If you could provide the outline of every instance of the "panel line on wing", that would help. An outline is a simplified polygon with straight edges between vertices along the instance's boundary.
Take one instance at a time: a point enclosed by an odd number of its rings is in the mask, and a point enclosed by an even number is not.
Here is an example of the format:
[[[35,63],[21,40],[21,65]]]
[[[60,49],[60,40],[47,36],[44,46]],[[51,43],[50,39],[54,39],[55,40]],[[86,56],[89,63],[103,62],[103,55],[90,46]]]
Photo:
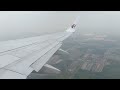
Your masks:
[[[35,44],[42,43],[46,42],[50,40],[57,40],[63,37],[64,37],[65,32],[62,36],[56,39],[51,39],[41,42],[37,42],[23,46],[16,48],[12,49],[2,52],[0,52],[0,55],[2,55],[6,53],[8,53],[17,49],[19,49],[27,47]],[[54,37],[54,36],[53,35],[53,37]]]
[[[44,36],[35,37],[22,39],[17,40],[13,40],[0,42],[0,53],[4,53],[3,52],[11,50],[17,48],[27,45],[32,44],[34,41],[34,43],[38,42],[42,42],[47,40],[50,39],[48,40],[53,39],[55,39],[56,36],[56,40],[57,39],[64,36],[64,32],[59,35],[59,33],[56,33],[56,35],[52,34],[50,35],[46,35],[46,37]],[[16,44],[15,45],[15,43],[16,43]],[[4,47],[6,48],[3,48]]]

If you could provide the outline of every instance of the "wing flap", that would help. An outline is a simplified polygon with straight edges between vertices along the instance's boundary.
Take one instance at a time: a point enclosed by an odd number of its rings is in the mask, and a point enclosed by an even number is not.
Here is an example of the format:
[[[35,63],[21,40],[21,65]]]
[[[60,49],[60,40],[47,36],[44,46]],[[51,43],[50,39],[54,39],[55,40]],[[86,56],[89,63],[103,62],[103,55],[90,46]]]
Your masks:
[[[10,51],[12,52],[4,53],[4,54],[0,56],[0,68],[4,67],[16,61],[17,63],[17,61],[21,61],[21,59],[27,57],[27,56],[30,57],[28,56],[33,54],[31,53],[37,52],[37,51],[47,47],[48,46],[54,42],[56,41],[54,40],[50,40],[50,41],[42,43],[41,45],[41,43],[36,45],[33,45],[28,47],[22,48],[16,50]]]
[[[34,69],[34,70],[38,72],[44,65],[50,58],[60,47],[62,44],[61,43],[59,44],[52,49],[39,59],[30,66]]]
[[[10,70],[21,73],[26,75],[29,73],[26,72],[31,64],[33,63],[42,56],[47,53],[47,52],[58,44],[59,44],[59,42],[55,42],[55,43],[46,48],[44,48],[44,49],[37,52],[33,54],[32,55],[22,59],[16,62],[5,67],[3,68]]]

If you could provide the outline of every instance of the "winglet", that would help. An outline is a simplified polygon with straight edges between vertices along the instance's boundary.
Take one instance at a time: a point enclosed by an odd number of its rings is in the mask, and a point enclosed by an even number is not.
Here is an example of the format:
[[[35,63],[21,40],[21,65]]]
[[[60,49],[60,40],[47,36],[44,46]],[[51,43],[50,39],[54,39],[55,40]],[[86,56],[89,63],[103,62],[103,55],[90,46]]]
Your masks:
[[[75,21],[66,31],[67,32],[75,32],[76,27],[79,20],[79,17],[77,17]]]

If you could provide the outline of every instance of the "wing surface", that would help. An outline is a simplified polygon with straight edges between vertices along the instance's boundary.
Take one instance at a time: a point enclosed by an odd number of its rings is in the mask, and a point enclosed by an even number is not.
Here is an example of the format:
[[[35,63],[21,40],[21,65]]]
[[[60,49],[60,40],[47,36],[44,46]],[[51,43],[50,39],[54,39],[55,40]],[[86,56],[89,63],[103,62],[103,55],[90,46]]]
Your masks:
[[[75,30],[76,23],[73,24],[73,25],[64,32],[54,33],[55,34],[50,34],[34,37],[21,39],[5,41],[0,42],[0,79],[26,79],[29,74],[30,74],[34,69],[37,73],[44,65],[45,67],[47,62],[57,50],[61,47],[62,43],[62,41],[71,35]],[[52,66],[48,65],[46,66],[51,68],[51,67]]]

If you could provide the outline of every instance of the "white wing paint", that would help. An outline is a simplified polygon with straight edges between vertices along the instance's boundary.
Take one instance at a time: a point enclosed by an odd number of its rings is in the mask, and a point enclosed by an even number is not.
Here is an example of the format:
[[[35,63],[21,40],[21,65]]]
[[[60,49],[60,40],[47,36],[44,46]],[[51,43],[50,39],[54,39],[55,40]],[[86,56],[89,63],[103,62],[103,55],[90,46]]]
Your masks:
[[[68,37],[75,31],[76,23],[75,21],[72,26],[65,31],[63,32],[52,34],[45,35],[34,37],[22,39],[13,40],[5,41],[0,42],[0,79],[23,79],[27,78],[28,75],[34,70],[38,72],[43,66],[49,67],[50,68],[54,68],[51,66],[46,64],[47,62],[52,56],[60,47],[62,45],[62,41]],[[54,69],[56,69],[55,67]]]

